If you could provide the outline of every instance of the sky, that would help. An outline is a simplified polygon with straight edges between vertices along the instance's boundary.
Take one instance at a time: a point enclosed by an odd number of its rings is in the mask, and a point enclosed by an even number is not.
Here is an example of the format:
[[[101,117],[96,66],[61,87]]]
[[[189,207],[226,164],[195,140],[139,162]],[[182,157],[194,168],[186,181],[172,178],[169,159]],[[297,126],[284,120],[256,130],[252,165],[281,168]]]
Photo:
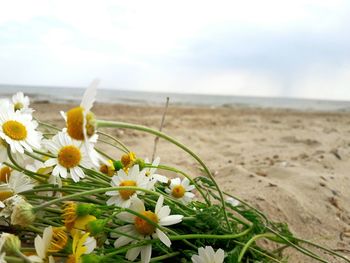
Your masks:
[[[46,0],[16,1],[0,0],[0,84],[38,85],[80,87],[86,86],[96,77],[101,79],[101,88],[129,90],[182,92],[217,94],[350,100],[350,0],[305,0],[283,1],[279,0],[215,1],[196,0],[158,1],[148,0],[132,1]]]

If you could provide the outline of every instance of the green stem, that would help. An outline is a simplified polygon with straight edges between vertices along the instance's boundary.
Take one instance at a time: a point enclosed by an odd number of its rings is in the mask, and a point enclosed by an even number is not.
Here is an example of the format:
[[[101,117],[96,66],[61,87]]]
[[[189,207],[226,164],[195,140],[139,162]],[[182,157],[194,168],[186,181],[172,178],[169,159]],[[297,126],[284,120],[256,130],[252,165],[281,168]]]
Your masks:
[[[282,235],[273,229],[272,229],[269,227],[267,227],[268,230],[277,236],[281,239],[286,242],[286,244],[290,245],[291,246],[297,250],[304,254],[321,262],[327,263],[327,261],[321,258],[316,254],[309,250],[305,248],[295,244],[292,242],[287,238]],[[293,236],[292,238],[294,238]]]
[[[146,132],[155,135],[168,141],[174,144],[192,156],[201,165],[208,176],[212,181],[216,188],[221,198],[221,202],[224,215],[227,226],[230,231],[231,227],[228,218],[227,214],[225,201],[222,192],[210,171],[204,162],[192,151],[188,147],[162,132],[149,128],[145,126],[120,122],[109,121],[97,120],[96,122],[98,127],[124,128],[129,129],[133,129]]]
[[[123,148],[126,153],[130,152],[130,151],[126,145],[116,138],[106,133],[99,131],[97,133],[102,135],[114,141],[122,147],[123,147]]]
[[[9,256],[5,256],[5,262],[12,263],[22,263],[24,262],[23,259],[21,259],[17,257]]]
[[[340,254],[330,249],[328,249],[322,246],[317,244],[310,241],[297,238],[292,238],[298,241],[312,246],[325,251],[330,254],[334,256],[336,256],[346,261],[346,262],[350,262],[350,260],[344,256],[343,256]]]
[[[244,255],[248,249],[252,244],[253,243],[257,240],[261,238],[271,238],[275,237],[275,235],[271,233],[263,233],[265,234],[260,234],[253,237],[245,244],[240,253],[238,258],[238,262],[241,262],[243,258]]]
[[[180,252],[172,252],[174,253],[169,253],[161,256],[155,257],[150,260],[150,262],[156,262],[166,259],[173,257],[174,257],[180,254]]]
[[[87,195],[91,195],[99,193],[101,193],[109,191],[130,190],[138,191],[142,191],[150,194],[159,196],[160,194],[156,192],[137,187],[130,186],[123,186],[121,187],[110,187],[95,189],[87,191],[85,191],[69,195],[49,201],[43,204],[33,208],[34,212],[38,211],[44,208],[60,202],[74,198],[83,196]]]
[[[169,236],[169,239],[172,240],[192,239],[233,239],[241,237],[249,233],[252,229],[252,227],[251,227],[238,234],[217,235],[207,234],[189,234],[185,235]]]

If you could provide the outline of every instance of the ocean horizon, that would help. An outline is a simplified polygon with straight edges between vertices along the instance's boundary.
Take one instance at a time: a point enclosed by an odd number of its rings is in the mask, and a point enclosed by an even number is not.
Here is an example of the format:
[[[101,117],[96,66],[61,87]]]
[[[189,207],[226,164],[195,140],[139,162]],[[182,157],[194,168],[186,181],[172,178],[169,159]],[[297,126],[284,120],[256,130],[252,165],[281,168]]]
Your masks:
[[[306,111],[327,111],[350,112],[350,101],[327,100],[294,98],[272,97],[237,96],[233,95],[217,95],[201,94],[185,93],[163,92],[135,91],[127,90],[99,89],[97,96],[96,101],[100,103],[132,104],[141,105],[152,105],[157,106],[164,105],[168,96],[170,100],[170,104],[182,106],[223,107],[240,107],[259,108],[286,109]],[[79,102],[86,88],[68,87],[41,86],[19,85],[8,85],[0,84],[0,98],[9,97],[20,90],[30,97],[33,102],[47,102],[66,103]]]

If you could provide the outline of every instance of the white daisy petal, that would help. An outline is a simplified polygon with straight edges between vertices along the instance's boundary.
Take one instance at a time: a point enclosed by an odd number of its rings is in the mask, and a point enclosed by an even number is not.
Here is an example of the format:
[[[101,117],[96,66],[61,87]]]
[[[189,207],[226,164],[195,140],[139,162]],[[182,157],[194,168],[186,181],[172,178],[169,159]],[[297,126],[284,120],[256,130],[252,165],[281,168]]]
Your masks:
[[[135,217],[136,216],[132,214],[127,212],[123,212],[117,215],[118,219],[119,219],[125,222],[132,223],[134,222]]]
[[[167,226],[171,225],[176,224],[182,221],[183,215],[171,215],[164,218],[162,218],[159,220],[159,224],[163,226]]]
[[[151,258],[152,249],[152,245],[150,244],[147,245],[142,247],[141,252],[141,262],[145,263],[149,263]]]
[[[114,243],[114,247],[117,248],[121,247],[132,242],[133,241],[135,240],[131,238],[126,236],[122,236],[118,238]]]
[[[160,195],[157,201],[156,207],[154,211],[155,211],[156,214],[158,214],[163,205],[164,199],[165,198],[161,195]]]
[[[168,216],[169,216],[171,211],[169,206],[164,206],[157,212],[156,210],[156,214],[157,214],[159,218],[164,218]]]
[[[142,247],[135,247],[133,248],[132,248],[127,251],[126,258],[131,261],[133,261],[137,258],[141,251]]]
[[[167,235],[164,232],[157,228],[156,230],[157,236],[161,241],[164,244],[168,247],[172,246],[171,245],[171,242]]]

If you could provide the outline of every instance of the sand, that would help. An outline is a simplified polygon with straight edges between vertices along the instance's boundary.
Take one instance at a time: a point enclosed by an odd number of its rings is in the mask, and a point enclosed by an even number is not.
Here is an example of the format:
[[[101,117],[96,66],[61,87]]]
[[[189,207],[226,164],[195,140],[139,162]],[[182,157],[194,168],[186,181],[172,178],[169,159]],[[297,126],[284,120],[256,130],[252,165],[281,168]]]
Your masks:
[[[222,189],[240,197],[266,213],[273,220],[287,222],[292,232],[299,236],[327,246],[332,249],[345,250],[344,255],[350,256],[350,113],[301,112],[287,110],[236,108],[199,108],[174,106],[170,105],[166,118],[163,131],[188,146],[202,158],[209,166]],[[158,129],[164,109],[158,106],[137,106],[97,104],[94,110],[99,119],[123,121],[146,125]],[[162,163],[181,168],[195,176],[200,174],[197,163],[185,153],[161,139],[157,149],[157,155],[161,157]],[[122,130],[109,130],[110,133],[120,139],[141,157],[152,157],[154,137],[141,132]],[[39,103],[32,105],[36,110],[35,115],[42,120],[63,125],[59,110],[67,110],[71,105]],[[290,262],[314,262],[292,252]],[[121,153],[108,148],[109,153],[116,158],[120,157]],[[333,259],[327,259],[331,262],[337,262]]]

